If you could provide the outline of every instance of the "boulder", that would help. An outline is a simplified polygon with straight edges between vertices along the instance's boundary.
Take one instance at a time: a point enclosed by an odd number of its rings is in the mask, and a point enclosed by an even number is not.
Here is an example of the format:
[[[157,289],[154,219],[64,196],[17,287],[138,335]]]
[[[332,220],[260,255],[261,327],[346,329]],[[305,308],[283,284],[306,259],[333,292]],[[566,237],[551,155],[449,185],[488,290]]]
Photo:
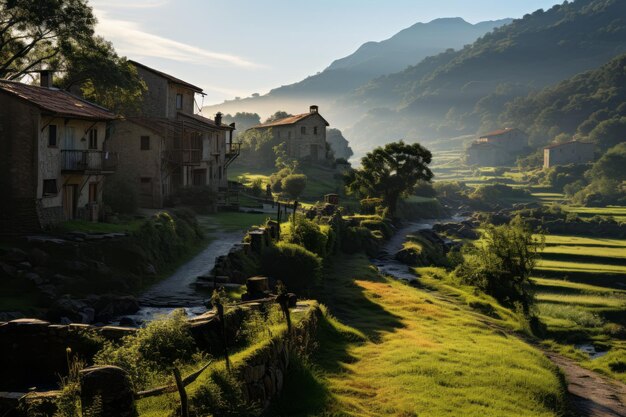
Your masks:
[[[18,263],[28,261],[28,257],[25,251],[21,249],[17,248],[10,248],[4,252],[1,258],[4,261],[10,263]]]
[[[113,366],[95,366],[84,369],[80,371],[80,385],[81,403],[83,415],[87,415],[95,406],[99,406],[99,415],[105,416],[128,417],[137,417],[137,413],[134,400],[134,393],[132,383],[127,373],[121,368]]]
[[[37,248],[32,248],[28,255],[29,261],[35,266],[43,266],[43,267],[47,266],[50,260],[50,256],[42,250]]]

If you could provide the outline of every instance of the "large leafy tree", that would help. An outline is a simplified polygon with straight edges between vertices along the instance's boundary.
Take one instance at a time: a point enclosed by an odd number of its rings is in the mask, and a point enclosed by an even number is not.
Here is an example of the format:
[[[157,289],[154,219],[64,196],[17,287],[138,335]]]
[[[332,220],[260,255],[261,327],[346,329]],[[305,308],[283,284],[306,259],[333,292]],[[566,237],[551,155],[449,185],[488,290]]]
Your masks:
[[[374,197],[382,199],[384,203],[389,209],[390,214],[394,214],[400,197],[408,195],[422,181],[429,182],[434,175],[428,166],[433,158],[431,152],[419,144],[406,144],[402,141],[387,144],[383,147],[378,147],[361,159],[362,168],[350,171],[346,178],[347,192],[370,198]]]
[[[91,8],[85,0],[0,0],[0,78],[15,80],[20,80],[43,68],[55,70],[60,76],[57,85],[65,89],[79,90],[88,99],[115,110],[122,110],[124,106],[137,102],[145,88],[134,69],[127,61],[116,54],[111,44],[93,34],[96,21]]]

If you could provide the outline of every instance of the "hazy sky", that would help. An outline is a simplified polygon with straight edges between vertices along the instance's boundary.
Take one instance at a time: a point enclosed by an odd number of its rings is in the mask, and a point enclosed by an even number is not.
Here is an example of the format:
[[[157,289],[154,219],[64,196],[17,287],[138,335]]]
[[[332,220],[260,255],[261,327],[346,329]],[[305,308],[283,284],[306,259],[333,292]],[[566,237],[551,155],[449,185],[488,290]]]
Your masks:
[[[334,60],[352,53],[364,42],[387,39],[399,31],[418,22],[425,22],[442,17],[462,17],[472,23],[509,17],[516,18],[540,8],[548,8],[561,1],[547,0],[322,0],[314,1],[282,0],[89,0],[99,20],[97,32],[113,43],[118,53],[176,76],[201,87],[205,90],[204,104],[213,104],[238,96],[245,97],[257,92],[263,94],[272,88],[296,82],[325,68]]]

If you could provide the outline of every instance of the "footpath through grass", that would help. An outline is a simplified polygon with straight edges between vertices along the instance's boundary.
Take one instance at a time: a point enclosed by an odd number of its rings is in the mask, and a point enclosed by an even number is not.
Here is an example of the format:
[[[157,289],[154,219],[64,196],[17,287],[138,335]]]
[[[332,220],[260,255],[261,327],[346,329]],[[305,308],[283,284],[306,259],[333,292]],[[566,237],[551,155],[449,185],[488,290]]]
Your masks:
[[[352,256],[337,260],[326,276],[319,298],[329,307],[318,332],[319,347],[308,363],[301,364],[287,377],[285,395],[265,414],[269,416],[480,416],[559,416],[564,409],[564,385],[555,366],[537,350],[491,326],[491,318],[472,311],[466,306],[421,289],[379,276],[364,256]]]

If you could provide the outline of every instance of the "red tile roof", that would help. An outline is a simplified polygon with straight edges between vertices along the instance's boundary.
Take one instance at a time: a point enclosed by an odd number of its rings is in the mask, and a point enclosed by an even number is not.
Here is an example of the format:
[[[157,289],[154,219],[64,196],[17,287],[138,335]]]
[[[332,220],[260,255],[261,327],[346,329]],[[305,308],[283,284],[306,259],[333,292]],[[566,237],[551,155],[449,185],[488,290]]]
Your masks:
[[[544,149],[552,149],[571,144],[575,143],[579,143],[585,145],[587,145],[596,146],[592,143],[588,142],[584,142],[576,140],[571,140],[571,141],[560,143],[553,144],[548,146],[544,147]]]
[[[27,101],[38,107],[44,111],[60,117],[66,117],[93,120],[111,120],[116,118],[115,114],[102,107],[87,101],[75,95],[63,90],[30,85],[18,82],[5,80],[0,80],[0,92],[4,92],[23,100]]]
[[[191,89],[199,93],[203,92],[202,88],[196,86],[173,76],[132,60],[129,60],[130,63],[138,67],[140,67],[162,77],[175,84],[182,85]]]
[[[258,128],[266,128],[276,126],[292,125],[313,115],[319,115],[324,121],[327,127],[329,124],[319,113],[315,112],[310,112],[301,114],[291,116],[271,122],[261,124],[251,127],[251,129]]]

